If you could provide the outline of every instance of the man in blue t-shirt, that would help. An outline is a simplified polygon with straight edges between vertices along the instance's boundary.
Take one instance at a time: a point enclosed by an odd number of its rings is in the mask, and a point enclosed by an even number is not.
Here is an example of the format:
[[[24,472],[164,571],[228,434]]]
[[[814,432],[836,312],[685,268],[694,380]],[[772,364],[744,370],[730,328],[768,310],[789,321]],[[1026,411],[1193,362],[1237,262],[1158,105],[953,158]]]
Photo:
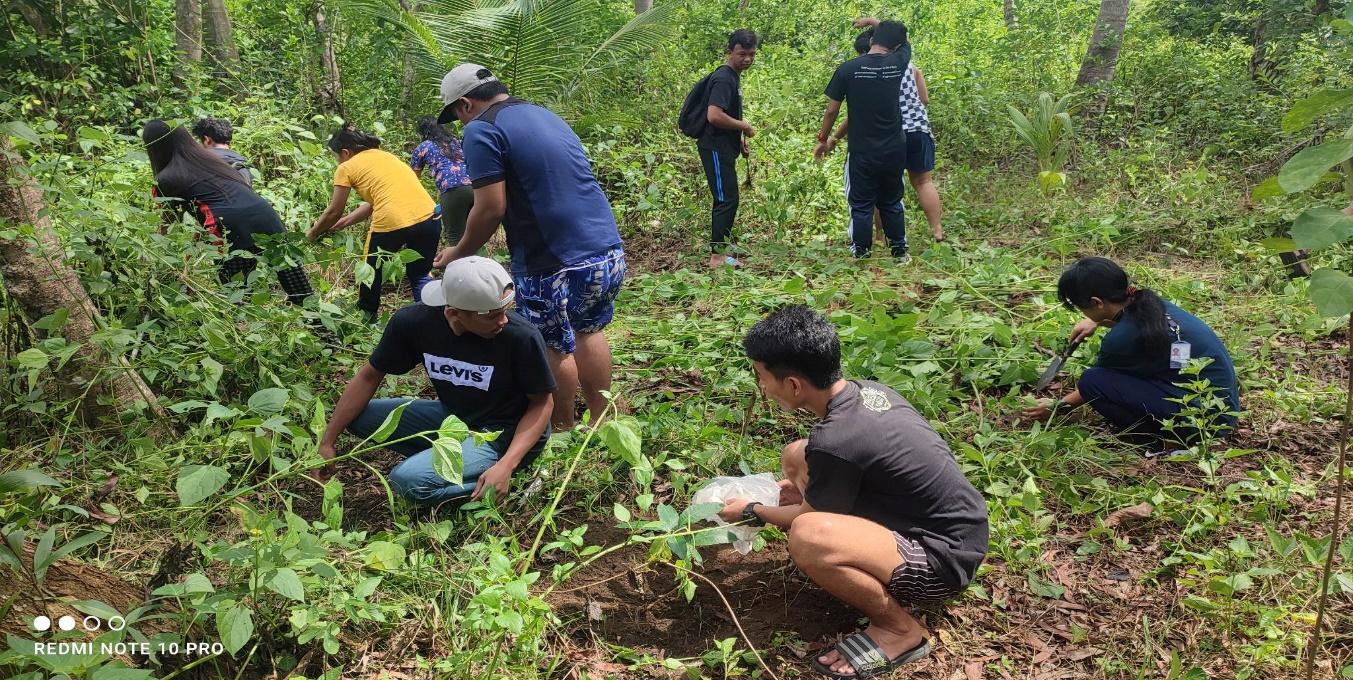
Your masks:
[[[437,121],[443,124],[458,118],[464,125],[464,152],[475,200],[461,242],[439,253],[433,265],[441,267],[482,247],[501,222],[506,234],[518,308],[543,334],[557,386],[552,423],[560,431],[574,426],[574,397],[580,386],[595,425],[608,403],[602,393],[611,386],[611,351],[602,330],[613,318],[615,298],[621,287],[626,269],[623,246],[611,207],[593,173],[579,138],[563,120],[547,109],[510,96],[507,89],[488,69],[476,64],[461,64],[445,75],[440,88],[445,105]]]

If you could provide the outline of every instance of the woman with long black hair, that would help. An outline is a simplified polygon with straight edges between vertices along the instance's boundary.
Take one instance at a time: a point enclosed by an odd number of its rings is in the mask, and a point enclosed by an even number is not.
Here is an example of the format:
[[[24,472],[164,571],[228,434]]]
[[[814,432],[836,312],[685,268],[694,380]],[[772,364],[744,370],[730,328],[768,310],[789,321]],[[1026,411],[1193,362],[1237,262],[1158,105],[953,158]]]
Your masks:
[[[1185,405],[1178,400],[1189,392],[1180,385],[1196,379],[1179,372],[1191,359],[1210,359],[1198,377],[1209,381],[1214,394],[1222,399],[1226,409],[1213,412],[1212,423],[1225,433],[1234,425],[1239,407],[1238,385],[1231,357],[1214,331],[1203,321],[1159,297],[1153,290],[1131,286],[1126,272],[1112,261],[1101,257],[1085,257],[1075,263],[1060,276],[1057,295],[1065,307],[1079,311],[1087,318],[1075,325],[1070,339],[1074,342],[1088,338],[1101,326],[1110,329],[1101,343],[1096,363],[1079,377],[1076,390],[1057,400],[1045,399],[1023,413],[1027,418],[1044,419],[1056,410],[1075,408],[1087,403],[1116,428],[1154,443],[1194,441],[1199,433],[1184,426],[1167,433],[1161,423],[1179,414]]]
[[[219,265],[219,277],[223,284],[237,276],[248,277],[258,262],[254,257],[236,254],[241,251],[254,255],[262,253],[254,238],[255,234],[281,234],[287,230],[272,206],[249,187],[238,172],[196,141],[188,131],[180,126],[171,127],[164,120],[152,119],[143,127],[143,139],[155,181],[154,196],[177,199],[170,207],[178,213],[189,211],[224,250],[227,257]],[[277,277],[291,302],[301,304],[313,291],[303,267],[296,266],[277,269]]]
[[[346,123],[329,139],[328,146],[338,160],[330,203],[308,231],[307,237],[314,240],[325,234],[370,219],[371,225],[365,240],[363,258],[377,271],[374,283],[360,285],[358,305],[369,321],[374,321],[379,311],[383,274],[378,266],[377,249],[394,253],[406,248],[416,251],[420,257],[405,264],[405,275],[410,284],[414,301],[418,300],[422,286],[431,280],[429,274],[437,248],[440,229],[434,214],[435,205],[410,167],[394,155],[381,149],[381,140]],[[364,201],[349,214],[340,218],[353,188]]]
[[[424,168],[428,168],[440,193],[439,202],[441,207],[442,235],[445,245],[455,246],[464,234],[467,217],[473,205],[473,189],[466,168],[461,141],[451,134],[432,116],[424,116],[417,121],[416,127],[423,141],[413,151],[410,166],[419,177]]]

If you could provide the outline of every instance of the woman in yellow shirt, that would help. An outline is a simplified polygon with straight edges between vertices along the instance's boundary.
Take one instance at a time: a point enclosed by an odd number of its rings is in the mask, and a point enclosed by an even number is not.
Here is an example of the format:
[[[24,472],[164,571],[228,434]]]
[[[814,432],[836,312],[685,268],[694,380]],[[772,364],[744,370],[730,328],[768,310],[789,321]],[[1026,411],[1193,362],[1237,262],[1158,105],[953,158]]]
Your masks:
[[[377,265],[377,249],[395,253],[406,248],[415,251],[421,257],[405,264],[405,275],[412,289],[413,299],[417,302],[422,286],[431,280],[429,274],[438,244],[440,229],[434,215],[435,204],[407,163],[389,152],[380,149],[381,140],[346,124],[329,139],[328,145],[338,158],[339,164],[335,173],[334,190],[329,205],[306,234],[312,240],[370,218],[371,224],[365,242],[363,256],[374,269]],[[378,314],[384,272],[377,267],[375,282],[360,286],[358,305],[369,321],[374,321]],[[356,189],[363,202],[356,209],[340,219],[352,189]]]

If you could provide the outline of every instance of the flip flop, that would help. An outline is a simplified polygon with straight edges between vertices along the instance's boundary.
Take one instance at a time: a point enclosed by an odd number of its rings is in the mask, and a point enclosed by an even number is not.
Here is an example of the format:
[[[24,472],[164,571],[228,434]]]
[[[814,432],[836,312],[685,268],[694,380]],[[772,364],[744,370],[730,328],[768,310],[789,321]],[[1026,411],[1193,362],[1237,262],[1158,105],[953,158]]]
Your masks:
[[[833,648],[856,670],[854,674],[843,674],[832,671],[830,667],[819,660],[821,654],[814,657],[811,664],[816,671],[835,680],[851,680],[872,678],[886,675],[899,666],[922,659],[930,653],[930,644],[924,637],[918,645],[894,658],[889,659],[875,641],[863,632],[858,632],[845,638]]]

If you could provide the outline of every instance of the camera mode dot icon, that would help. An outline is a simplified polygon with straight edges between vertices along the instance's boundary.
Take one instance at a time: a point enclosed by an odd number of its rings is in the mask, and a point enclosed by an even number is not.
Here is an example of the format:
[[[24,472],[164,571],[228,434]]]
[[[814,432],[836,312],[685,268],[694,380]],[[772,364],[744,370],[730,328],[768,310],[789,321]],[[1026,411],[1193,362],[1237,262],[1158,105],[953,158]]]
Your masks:
[[[68,615],[59,618],[57,623],[61,631],[70,631],[74,629],[76,625],[75,617]]]
[[[44,632],[50,629],[52,625],[52,620],[47,616],[44,615],[38,616],[33,620],[33,629],[38,632]]]

